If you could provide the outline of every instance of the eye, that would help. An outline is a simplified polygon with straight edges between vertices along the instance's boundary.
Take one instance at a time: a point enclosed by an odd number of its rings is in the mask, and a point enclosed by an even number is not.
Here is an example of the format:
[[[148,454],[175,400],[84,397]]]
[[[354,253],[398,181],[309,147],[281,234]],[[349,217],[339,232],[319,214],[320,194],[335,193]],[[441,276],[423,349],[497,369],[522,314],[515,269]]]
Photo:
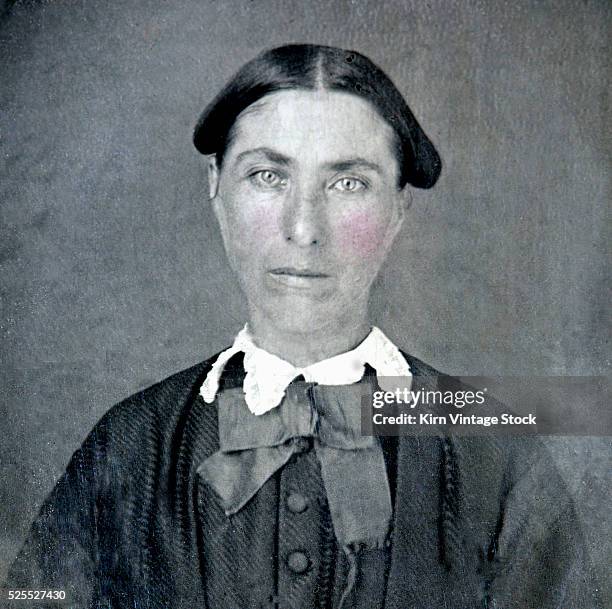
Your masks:
[[[353,193],[361,191],[367,189],[368,185],[360,179],[353,177],[343,177],[338,180],[331,185],[330,189],[344,193]]]
[[[256,171],[249,175],[249,177],[253,183],[257,186],[265,188],[274,188],[283,186],[287,183],[285,178],[275,171],[268,169]]]

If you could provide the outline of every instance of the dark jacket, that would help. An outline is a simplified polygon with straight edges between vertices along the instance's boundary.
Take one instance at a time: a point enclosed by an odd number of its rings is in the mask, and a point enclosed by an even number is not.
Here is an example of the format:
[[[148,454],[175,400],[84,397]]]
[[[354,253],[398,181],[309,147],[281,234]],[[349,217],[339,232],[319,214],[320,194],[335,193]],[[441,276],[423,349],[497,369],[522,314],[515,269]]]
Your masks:
[[[25,545],[9,572],[9,589],[65,589],[69,607],[81,608],[258,609],[263,606],[284,608],[284,600],[265,587],[278,587],[278,561],[273,545],[280,543],[277,522],[278,500],[271,486],[262,488],[250,506],[227,518],[196,471],[201,462],[218,449],[216,403],[206,405],[198,393],[214,357],[132,396],[111,409],[93,429],[44,504]],[[385,609],[535,608],[595,609],[598,605],[573,507],[549,455],[537,439],[526,437],[488,437],[474,438],[402,437],[392,443],[394,502],[393,535],[385,571]],[[437,372],[415,358],[406,356],[415,376],[434,378]],[[297,598],[286,606],[301,606]]]

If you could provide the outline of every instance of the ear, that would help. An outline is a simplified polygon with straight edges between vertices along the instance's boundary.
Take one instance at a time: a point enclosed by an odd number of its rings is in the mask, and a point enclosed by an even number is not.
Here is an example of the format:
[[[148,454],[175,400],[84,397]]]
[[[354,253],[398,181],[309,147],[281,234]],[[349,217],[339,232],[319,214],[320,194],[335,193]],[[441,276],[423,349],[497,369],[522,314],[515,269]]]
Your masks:
[[[217,220],[220,229],[223,242],[226,246],[228,233],[226,213],[222,200],[218,193],[219,187],[220,172],[215,155],[209,155],[207,159],[207,167],[209,191],[209,196],[213,211]]]
[[[398,193],[399,201],[401,209],[402,219],[403,220],[404,215],[410,208],[412,204],[413,200],[412,188],[407,184],[400,189]]]
[[[392,233],[392,240],[394,240],[402,226],[407,210],[409,209],[412,203],[412,192],[408,185],[406,185],[401,189],[397,191],[395,203],[395,217],[391,227]]]
[[[218,191],[219,183],[219,168],[217,164],[216,155],[208,155],[207,160],[207,170],[209,190],[209,197],[212,201],[216,196]]]

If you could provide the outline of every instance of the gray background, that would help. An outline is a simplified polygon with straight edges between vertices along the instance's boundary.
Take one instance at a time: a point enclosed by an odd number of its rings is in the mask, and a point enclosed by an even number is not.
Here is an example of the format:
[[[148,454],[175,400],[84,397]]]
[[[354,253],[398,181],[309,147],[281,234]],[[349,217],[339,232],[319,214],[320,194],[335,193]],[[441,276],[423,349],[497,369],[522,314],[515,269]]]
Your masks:
[[[207,357],[228,344],[246,317],[242,299],[231,281],[207,200],[203,160],[190,145],[191,131],[198,113],[233,71],[263,48],[290,41],[308,41],[356,48],[371,57],[392,76],[443,155],[444,171],[434,191],[415,192],[415,202],[388,266],[378,282],[372,317],[399,345],[438,368],[460,375],[585,375],[609,373],[608,265],[609,127],[608,89],[611,4],[605,1],[566,2],[344,1],[174,1],[91,2],[52,0],[5,8],[0,34],[1,366],[0,581],[43,499],[90,428],[109,406],[136,390]],[[603,576],[609,563],[609,438],[551,439],[550,445],[576,497],[595,563]]]

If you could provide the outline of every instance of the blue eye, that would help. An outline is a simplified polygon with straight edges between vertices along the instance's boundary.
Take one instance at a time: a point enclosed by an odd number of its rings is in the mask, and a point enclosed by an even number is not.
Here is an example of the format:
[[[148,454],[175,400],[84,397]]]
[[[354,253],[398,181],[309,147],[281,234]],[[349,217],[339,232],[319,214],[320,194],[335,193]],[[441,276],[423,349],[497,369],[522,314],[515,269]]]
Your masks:
[[[254,172],[249,177],[255,185],[265,188],[274,188],[286,185],[286,179],[273,170],[266,169]]]
[[[345,177],[338,180],[332,184],[330,188],[337,191],[344,193],[353,193],[361,191],[368,188],[367,184],[363,181],[357,178],[351,177]]]

